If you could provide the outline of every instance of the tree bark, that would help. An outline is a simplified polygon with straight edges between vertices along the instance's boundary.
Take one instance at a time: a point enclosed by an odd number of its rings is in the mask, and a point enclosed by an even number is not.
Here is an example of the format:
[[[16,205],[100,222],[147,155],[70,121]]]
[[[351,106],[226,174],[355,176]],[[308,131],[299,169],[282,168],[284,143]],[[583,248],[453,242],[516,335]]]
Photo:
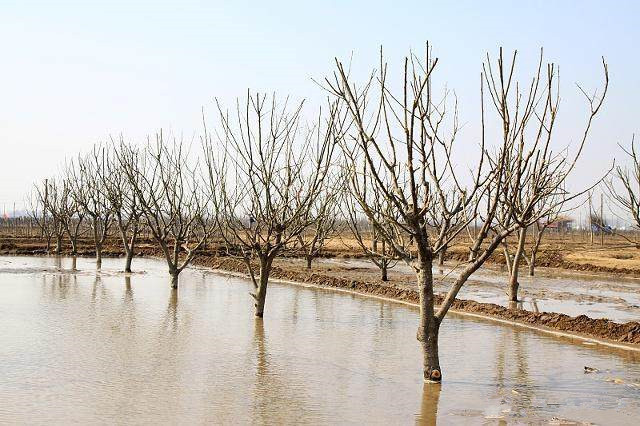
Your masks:
[[[439,382],[443,379],[439,362],[438,345],[439,321],[434,315],[434,305],[433,282],[432,268],[433,260],[431,255],[428,253],[419,256],[419,269],[417,273],[420,301],[420,324],[418,329],[417,338],[421,343],[423,350],[423,377],[425,382]]]
[[[96,266],[99,270],[101,268],[102,262],[102,246],[103,245],[100,244],[96,245]]]
[[[179,275],[180,271],[174,268],[170,268],[169,274],[170,273],[171,278],[170,283],[172,289],[178,289]]]
[[[55,254],[59,255],[60,253],[61,255],[62,247],[62,236],[57,234],[56,239]]]
[[[264,310],[266,299],[269,276],[271,271],[272,261],[270,257],[260,258],[260,273],[258,286],[255,297],[256,301],[255,305],[255,317],[263,318],[264,314]]]
[[[509,301],[514,302],[518,302],[518,295],[519,283],[518,278],[519,266],[524,250],[524,246],[526,238],[526,228],[520,228],[519,233],[518,240],[518,244],[511,267],[511,272],[509,286]]]
[[[387,262],[384,258],[381,263],[381,279],[383,282],[387,282],[388,280],[388,269]]]
[[[306,258],[307,266],[306,266],[308,270],[311,270],[312,266],[312,263],[313,257],[309,255],[307,255]]]
[[[126,255],[125,263],[125,267],[124,272],[127,273],[131,273],[131,267],[133,256],[133,250],[127,250]]]
[[[448,248],[447,246],[444,246],[439,253],[438,264],[438,266],[443,266],[444,264],[446,253],[446,252]]]
[[[536,257],[536,253],[535,248],[532,252],[529,265],[529,276],[534,276],[535,272]]]

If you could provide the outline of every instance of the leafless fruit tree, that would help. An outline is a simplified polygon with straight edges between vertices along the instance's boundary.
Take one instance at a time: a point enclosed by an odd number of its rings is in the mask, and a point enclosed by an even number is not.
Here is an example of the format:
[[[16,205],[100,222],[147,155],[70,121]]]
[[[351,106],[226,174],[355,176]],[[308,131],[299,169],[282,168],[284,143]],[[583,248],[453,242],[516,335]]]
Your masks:
[[[313,223],[306,228],[302,233],[298,235],[297,241],[299,248],[303,251],[306,262],[307,269],[311,270],[313,260],[321,255],[327,241],[338,233],[338,204],[340,196],[339,180],[331,184],[325,185],[312,203],[312,208],[311,215],[314,219]],[[326,178],[331,179],[332,175]]]
[[[50,252],[51,240],[55,235],[56,240],[55,253],[61,255],[63,236],[67,234],[71,247],[71,254],[74,259],[73,266],[75,270],[75,261],[78,249],[78,241],[82,231],[82,224],[84,217],[84,211],[80,208],[71,195],[71,186],[67,175],[59,179],[45,179],[41,186],[36,184],[30,199],[31,215],[39,227],[47,243],[47,252]]]
[[[41,237],[46,241],[46,252],[49,253],[51,249],[51,244],[54,234],[55,225],[53,222],[54,220],[50,213],[48,205],[49,203],[49,196],[48,192],[49,186],[48,179],[46,179],[40,184],[35,184],[28,199],[29,209],[29,214],[40,230]]]
[[[78,241],[84,230],[82,226],[85,218],[85,211],[79,204],[72,195],[72,185],[69,174],[63,175],[61,186],[62,188],[62,196],[60,202],[60,220],[69,240],[71,247],[71,253],[73,260],[73,269],[76,268],[78,249]]]
[[[491,164],[503,164],[501,172],[503,180],[491,185],[486,195],[498,199],[496,221],[485,222],[486,229],[499,234],[516,226],[517,243],[513,259],[510,263],[510,274],[508,295],[510,302],[518,302],[519,266],[523,259],[528,227],[540,221],[553,216],[569,202],[589,191],[592,187],[570,194],[565,189],[567,178],[575,168],[589,135],[593,122],[603,103],[608,87],[608,70],[603,58],[604,86],[601,95],[588,93],[581,88],[589,106],[589,112],[575,152],[570,154],[565,146],[556,148],[554,132],[560,99],[557,67],[553,64],[544,65],[543,55],[541,50],[537,68],[529,84],[521,84],[514,76],[516,60],[516,51],[509,63],[505,63],[501,50],[496,64],[492,63],[488,57],[483,67],[484,84],[488,89],[490,96],[489,105],[493,105],[501,131],[502,146],[495,154],[490,152],[488,159]]]
[[[415,270],[420,300],[420,321],[417,336],[422,345],[424,356],[423,374],[426,381],[440,381],[442,377],[438,351],[438,337],[440,324],[449,308],[446,304],[436,314],[432,269],[434,257],[464,229],[467,222],[456,220],[477,196],[487,178],[481,176],[483,161],[479,164],[470,189],[464,188],[455,175],[451,155],[458,128],[457,113],[454,107],[452,120],[448,120],[450,103],[447,94],[440,100],[433,99],[431,92],[431,77],[438,61],[430,59],[428,46],[424,62],[414,55],[406,58],[399,92],[394,93],[392,84],[387,81],[387,66],[381,53],[379,71],[374,71],[363,85],[356,84],[340,61],[336,60],[336,70],[331,78],[325,79],[325,88],[344,104],[350,121],[340,145],[345,157],[352,196],[380,239],[390,246],[396,256],[404,261]],[[441,226],[437,229],[430,219],[435,215],[441,218]]]
[[[635,146],[635,135],[633,135],[629,148],[621,147],[624,153],[629,157],[631,164],[627,167],[620,165],[616,166],[615,170],[610,179],[606,180],[606,186],[609,192],[609,196],[625,213],[631,217],[636,228],[640,229],[640,157]],[[636,247],[640,248],[634,241],[633,243]],[[600,219],[601,224],[605,222]]]
[[[538,221],[529,228],[533,230],[533,243],[531,246],[528,257],[525,253],[525,259],[527,263],[529,276],[534,276],[537,259],[537,255],[539,251],[543,237],[546,231],[551,224],[560,218],[559,213],[551,211],[547,216]]]
[[[128,149],[121,135],[117,142],[112,140],[110,145],[101,146],[97,148],[102,154],[102,167],[97,171],[101,184],[100,188],[111,207],[120,236],[125,254],[125,266],[124,271],[130,273],[141,222],[142,213],[134,187],[127,176],[119,157],[118,152],[124,152]],[[139,178],[135,173],[131,178]]]
[[[440,381],[442,377],[439,361],[438,340],[440,325],[465,282],[491,255],[506,237],[518,229],[519,224],[533,223],[543,212],[531,212],[541,199],[556,192],[560,183],[553,173],[559,169],[548,161],[557,157],[544,149],[544,143],[525,149],[524,142],[517,138],[519,131],[506,113],[512,74],[505,68],[501,51],[498,61],[499,74],[494,76],[489,57],[481,76],[482,128],[479,159],[466,181],[471,182],[465,186],[461,174],[453,164],[452,151],[458,128],[456,108],[451,120],[445,120],[449,115],[447,99],[435,99],[431,94],[431,77],[438,60],[431,60],[428,46],[426,58],[422,61],[414,55],[405,58],[403,78],[396,93],[387,81],[387,66],[381,54],[380,71],[373,73],[365,84],[357,85],[339,60],[333,77],[325,79],[325,87],[345,104],[353,125],[341,144],[350,168],[350,190],[366,216],[395,253],[415,270],[420,298],[420,321],[417,336],[422,345],[424,356],[423,374],[426,381]],[[472,241],[469,258],[436,311],[432,270],[434,257],[466,228]],[[485,144],[484,105],[484,90],[487,83],[495,104],[505,117],[503,135],[492,154]],[[383,201],[394,214],[380,214],[380,209],[369,202],[365,195],[371,186],[384,195]],[[477,218],[481,221],[481,228],[471,230],[468,226]],[[528,186],[532,186],[531,197],[526,199],[522,194]],[[407,244],[407,239],[414,240],[415,250]],[[572,163],[563,173],[565,177],[573,167]],[[536,160],[542,157],[548,160],[541,163]]]
[[[84,156],[80,155],[68,164],[67,171],[68,180],[71,185],[71,195],[75,201],[85,213],[89,220],[95,248],[96,265],[99,269],[102,264],[102,250],[108,237],[113,218],[113,212],[108,200],[102,190],[102,183],[99,177],[100,171],[104,166],[104,160],[103,153],[95,147],[90,153]]]
[[[148,227],[162,250],[168,265],[172,288],[177,290],[179,274],[191,263],[214,230],[214,222],[211,217],[210,197],[202,190],[202,181],[197,162],[190,158],[190,153],[181,140],[166,141],[161,130],[156,136],[154,141],[149,140],[142,151],[130,145],[121,144],[118,153],[119,163],[128,180],[144,219],[144,226]]]
[[[392,217],[394,214],[393,206],[388,203],[381,203],[384,195],[377,191],[375,185],[363,185],[363,191],[362,198],[372,207],[369,213],[379,216],[376,221],[369,220],[360,207],[359,203],[348,193],[346,193],[343,202],[340,204],[343,216],[351,234],[362,252],[380,271],[380,279],[385,282],[388,281],[388,271],[396,266],[399,259],[391,247],[375,228],[375,224],[383,221],[385,216]],[[364,180],[367,174],[363,174]]]
[[[234,113],[230,114],[217,102],[219,124],[211,134],[205,127],[204,144],[210,181],[210,191],[216,206],[216,215],[224,244],[231,255],[240,256],[245,262],[254,287],[253,297],[256,317],[263,317],[269,279],[274,259],[288,243],[293,242],[317,219],[316,214],[325,212],[325,207],[317,204],[328,180],[334,150],[335,106],[330,105],[326,115],[321,115],[312,126],[304,126],[301,115],[303,102],[290,106],[288,97],[280,106],[274,96],[257,94],[253,95],[249,92],[245,101],[237,101]],[[326,203],[331,198],[323,198]]]

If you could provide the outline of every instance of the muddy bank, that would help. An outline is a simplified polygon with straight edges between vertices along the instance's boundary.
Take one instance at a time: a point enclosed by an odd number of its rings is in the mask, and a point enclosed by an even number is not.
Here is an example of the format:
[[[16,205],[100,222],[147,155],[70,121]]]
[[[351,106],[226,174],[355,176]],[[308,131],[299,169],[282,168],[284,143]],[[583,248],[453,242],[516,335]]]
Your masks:
[[[640,345],[640,323],[635,321],[621,324],[605,319],[593,319],[583,315],[572,317],[564,314],[543,312],[537,313],[524,310],[509,309],[498,305],[467,300],[456,300],[453,305],[453,309],[466,312],[483,314],[502,319],[533,325],[546,327],[555,330],[574,333],[619,342]],[[311,271],[290,270],[282,267],[274,266],[272,273],[272,278],[295,281],[328,287],[348,289],[353,291],[415,303],[419,301],[418,291],[412,289],[400,288],[392,284],[385,284],[348,279],[343,279],[326,275]],[[207,267],[246,274],[246,265],[241,260],[225,257],[201,257],[196,260],[196,264]],[[443,299],[442,295],[436,295],[436,302],[440,303]]]

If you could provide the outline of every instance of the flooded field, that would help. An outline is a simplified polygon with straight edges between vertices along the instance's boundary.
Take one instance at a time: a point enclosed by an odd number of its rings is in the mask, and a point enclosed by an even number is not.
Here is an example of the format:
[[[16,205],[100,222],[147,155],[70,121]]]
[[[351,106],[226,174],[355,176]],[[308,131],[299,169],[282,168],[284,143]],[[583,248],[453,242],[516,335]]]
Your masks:
[[[226,277],[198,268],[183,272],[179,293],[170,291],[164,263],[136,258],[133,268],[143,272],[126,276],[119,272],[123,261],[109,258],[98,273],[90,259],[78,259],[78,272],[70,271],[71,259],[2,257],[0,261],[0,324],[0,423],[60,424],[79,423],[340,423],[397,423],[486,424],[572,421],[605,424],[633,424],[640,414],[640,354],[606,350],[598,346],[580,345],[531,331],[451,315],[444,321],[440,339],[444,383],[440,386],[421,383],[421,354],[415,338],[418,311],[405,305],[331,291],[272,283],[264,323],[254,321],[249,281]],[[599,370],[585,374],[585,365]]]
[[[608,277],[603,274],[590,274],[544,268],[538,268],[535,277],[531,277],[523,270],[519,279],[521,284],[520,291],[522,302],[518,307],[535,312],[554,312],[563,313],[571,316],[586,315],[592,318],[604,318],[621,323],[640,320],[640,279],[625,277]],[[473,274],[459,294],[459,298],[508,306],[506,295],[508,277],[507,273],[498,267],[492,265],[484,267]],[[353,259],[320,259],[317,264],[332,268],[351,269],[355,272],[370,271],[377,277],[377,271],[370,261]],[[433,267],[436,281],[436,292],[445,293],[449,287],[449,282],[458,276],[461,268],[456,268],[455,264],[449,263],[441,267]],[[405,264],[399,263],[390,272],[390,278],[409,275],[413,279],[415,273]]]

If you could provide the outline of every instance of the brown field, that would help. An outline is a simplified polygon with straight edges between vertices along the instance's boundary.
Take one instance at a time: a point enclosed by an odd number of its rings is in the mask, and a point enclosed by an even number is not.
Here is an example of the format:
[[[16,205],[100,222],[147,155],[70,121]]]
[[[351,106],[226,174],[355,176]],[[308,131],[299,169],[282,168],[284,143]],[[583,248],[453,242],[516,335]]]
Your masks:
[[[631,241],[640,241],[638,234],[629,234],[624,237],[615,235],[606,235],[601,243],[600,236],[595,235],[591,244],[589,232],[574,232],[564,234],[546,233],[538,253],[536,266],[556,268],[579,271],[600,272],[634,276],[640,276],[640,243],[636,247]],[[0,254],[27,254],[42,253],[45,243],[36,236],[37,232],[22,230],[17,232],[9,228],[0,228]],[[334,237],[326,242],[322,257],[361,258],[365,257],[354,238],[349,235],[343,234]],[[466,260],[468,248],[463,238],[459,238],[447,253],[446,259],[453,262]],[[106,244],[105,255],[122,255],[120,239],[113,237]],[[150,254],[155,251],[155,245],[150,236],[142,236],[138,248],[141,253]],[[93,251],[91,240],[85,238],[80,241],[80,255],[91,255]],[[489,260],[496,264],[504,264],[503,250],[497,250]],[[288,257],[302,255],[297,250],[291,249],[282,255]],[[219,247],[213,242],[204,252],[217,252]],[[526,253],[530,248],[530,241],[527,242]],[[69,250],[66,239],[64,249]]]

